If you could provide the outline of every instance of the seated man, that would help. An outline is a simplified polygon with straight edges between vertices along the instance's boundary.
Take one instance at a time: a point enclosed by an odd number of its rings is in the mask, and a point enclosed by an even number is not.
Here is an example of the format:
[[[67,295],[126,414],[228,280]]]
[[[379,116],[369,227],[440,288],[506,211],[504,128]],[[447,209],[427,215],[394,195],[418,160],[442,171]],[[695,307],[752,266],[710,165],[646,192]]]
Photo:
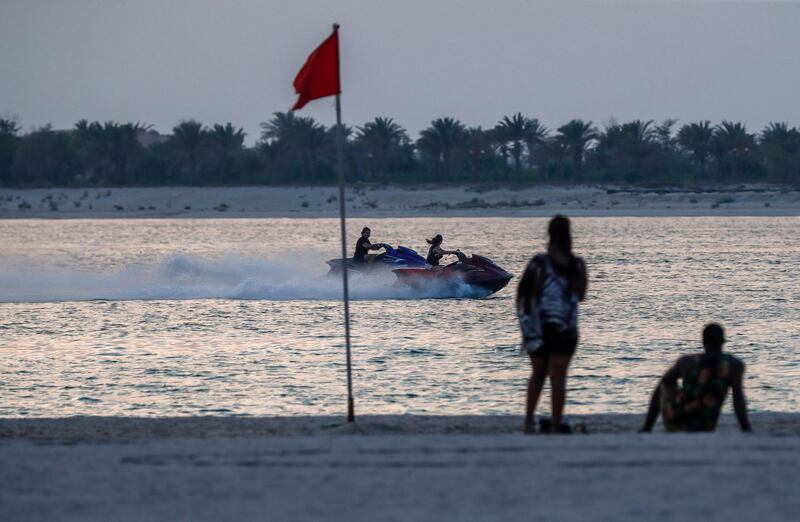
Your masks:
[[[371,231],[368,227],[364,227],[361,232],[361,236],[358,240],[356,244],[353,260],[358,263],[366,263],[371,264],[373,260],[377,257],[377,254],[367,254],[371,250],[378,250],[387,246],[381,243],[374,244],[369,241]]]
[[[653,393],[646,419],[641,431],[648,432],[652,429],[660,410],[666,430],[672,432],[714,431],[716,426],[721,408],[730,387],[733,391],[733,403],[736,416],[742,432],[751,430],[747,414],[743,386],[744,365],[741,360],[721,350],[725,341],[723,328],[719,324],[709,323],[703,330],[704,353],[683,356],[666,372]]]

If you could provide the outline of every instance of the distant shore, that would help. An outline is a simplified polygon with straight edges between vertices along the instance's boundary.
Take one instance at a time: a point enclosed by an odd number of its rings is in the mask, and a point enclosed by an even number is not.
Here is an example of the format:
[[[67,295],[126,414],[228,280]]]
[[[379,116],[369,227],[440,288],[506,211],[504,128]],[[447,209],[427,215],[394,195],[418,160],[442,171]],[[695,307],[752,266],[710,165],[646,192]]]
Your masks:
[[[656,189],[629,186],[588,184],[567,186],[553,185],[533,186],[487,185],[350,186],[346,193],[348,215],[355,217],[391,218],[400,217],[474,216],[523,217],[549,216],[559,212],[575,216],[800,216],[800,186],[758,184],[660,188]],[[317,218],[338,216],[338,188],[333,186],[258,187],[200,187],[0,189],[0,219],[195,218]]]
[[[739,433],[727,415],[718,434],[635,434],[643,415],[605,415],[569,416],[573,423],[584,422],[592,435],[528,436],[520,434],[520,416],[426,416],[396,415],[359,417],[354,425],[345,424],[342,417],[202,418],[152,419],[84,417],[61,419],[0,419],[0,502],[6,520],[263,520],[507,520],[540,517],[549,520],[679,520],[699,517],[704,520],[791,520],[800,509],[800,498],[796,494],[796,475],[800,460],[800,413],[757,413],[752,415],[754,434]]]

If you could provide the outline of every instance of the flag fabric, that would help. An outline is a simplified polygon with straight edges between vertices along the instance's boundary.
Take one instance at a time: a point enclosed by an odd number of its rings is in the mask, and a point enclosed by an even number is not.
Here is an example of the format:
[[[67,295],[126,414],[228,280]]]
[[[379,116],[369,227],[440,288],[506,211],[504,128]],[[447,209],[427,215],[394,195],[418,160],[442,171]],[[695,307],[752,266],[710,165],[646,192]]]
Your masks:
[[[312,100],[341,93],[339,69],[338,27],[335,27],[333,33],[311,53],[293,82],[298,98],[292,110],[298,110]]]

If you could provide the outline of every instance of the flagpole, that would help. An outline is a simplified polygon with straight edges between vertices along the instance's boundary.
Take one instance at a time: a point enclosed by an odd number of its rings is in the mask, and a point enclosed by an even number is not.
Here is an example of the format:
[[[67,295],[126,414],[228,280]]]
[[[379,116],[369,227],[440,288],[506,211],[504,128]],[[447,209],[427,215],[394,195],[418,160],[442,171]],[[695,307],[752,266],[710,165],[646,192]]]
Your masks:
[[[343,130],[341,120],[341,111],[340,94],[336,94],[335,101],[337,129],[336,138],[337,163],[339,190],[342,267],[344,312],[345,320],[346,357],[347,373],[347,423],[354,422],[355,418],[354,411],[354,400],[352,390],[351,343],[350,332],[349,293],[348,281],[346,235],[344,179],[343,154]],[[333,31],[338,32],[339,25],[333,23]]]

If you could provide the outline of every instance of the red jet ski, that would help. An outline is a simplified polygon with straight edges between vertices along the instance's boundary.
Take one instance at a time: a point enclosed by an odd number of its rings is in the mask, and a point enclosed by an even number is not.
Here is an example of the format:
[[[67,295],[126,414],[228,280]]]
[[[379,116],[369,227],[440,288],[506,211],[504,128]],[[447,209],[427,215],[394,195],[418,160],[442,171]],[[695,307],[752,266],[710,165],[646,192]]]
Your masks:
[[[449,264],[438,270],[423,267],[401,268],[391,270],[396,274],[398,283],[421,289],[428,288],[432,284],[458,284],[463,283],[477,287],[487,291],[491,294],[496,292],[508,285],[512,275],[497,265],[491,260],[485,257],[478,255],[467,256],[461,252],[457,252],[458,261]]]

